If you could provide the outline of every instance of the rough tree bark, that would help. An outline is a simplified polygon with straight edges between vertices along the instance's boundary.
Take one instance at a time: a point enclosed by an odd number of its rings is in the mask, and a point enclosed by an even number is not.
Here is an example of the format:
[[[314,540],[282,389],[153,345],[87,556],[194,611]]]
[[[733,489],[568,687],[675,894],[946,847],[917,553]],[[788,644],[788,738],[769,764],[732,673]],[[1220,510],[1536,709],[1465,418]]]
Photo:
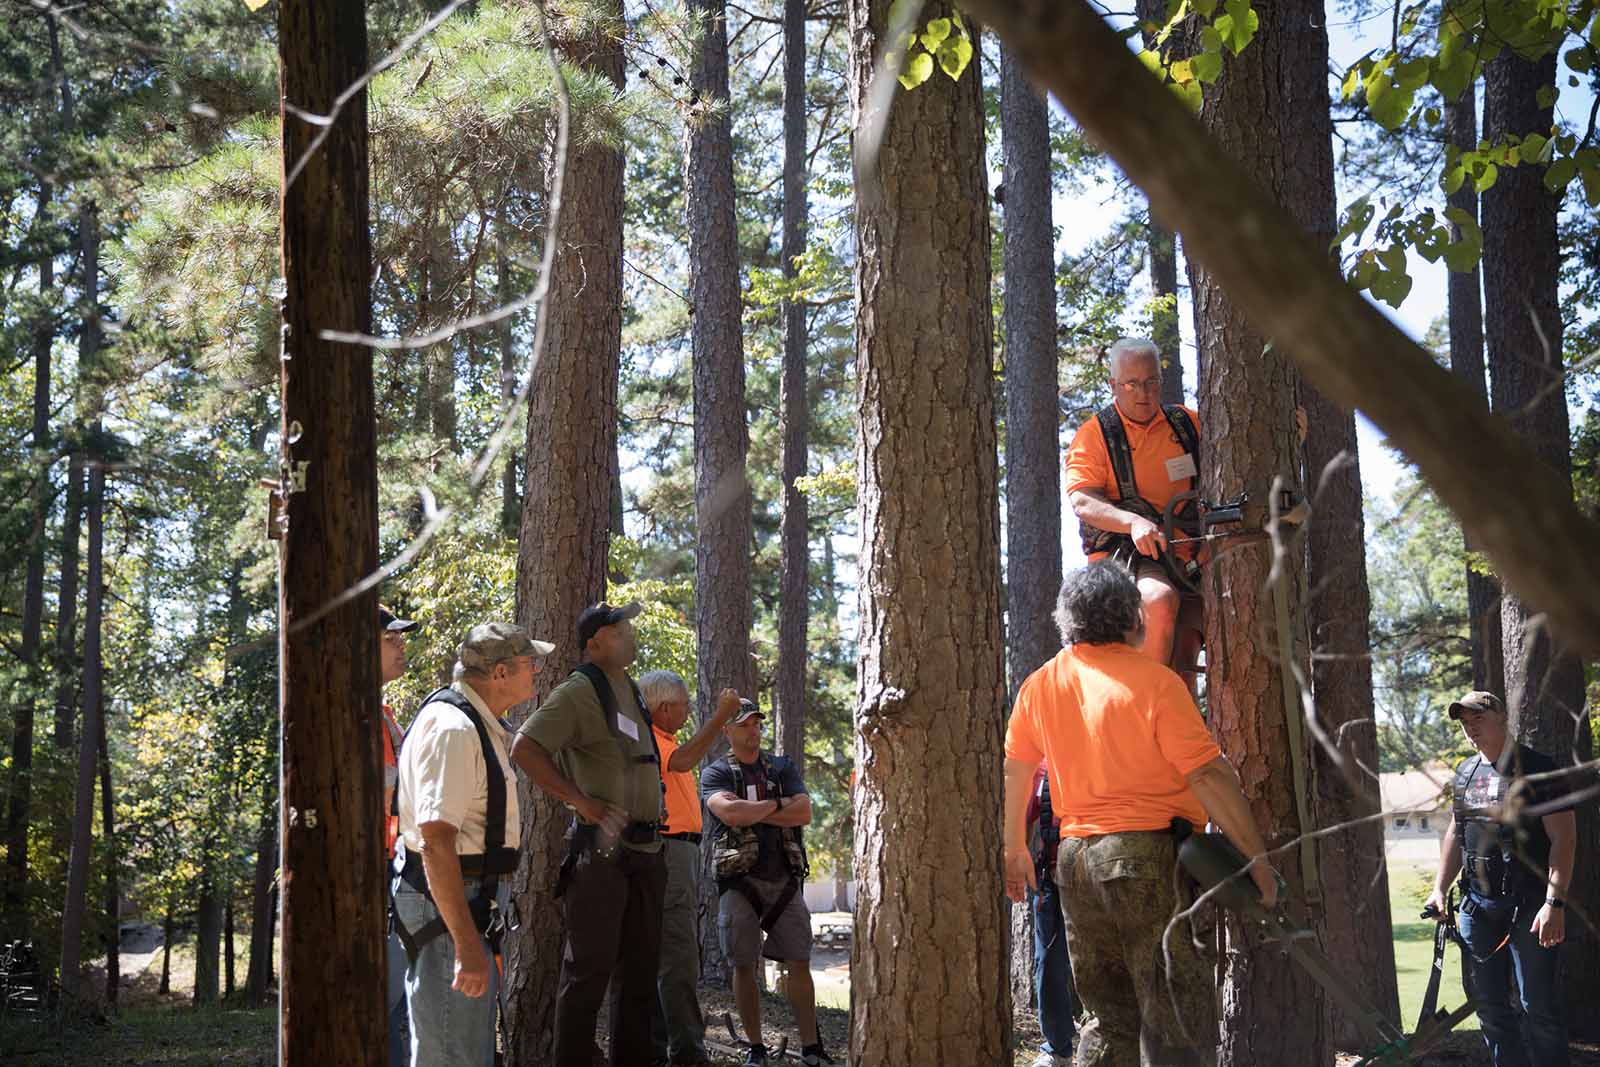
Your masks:
[[[1307,614],[1311,647],[1311,686],[1316,715],[1333,748],[1309,744],[1315,773],[1314,820],[1318,827],[1346,827],[1323,839],[1317,851],[1324,887],[1323,933],[1327,953],[1362,998],[1397,1025],[1400,1021],[1382,820],[1370,818],[1380,810],[1377,741],[1370,652],[1370,599],[1365,562],[1362,485],[1354,414],[1302,380],[1298,399],[1307,416],[1304,489],[1313,496],[1314,518],[1306,528]],[[1284,170],[1271,180],[1278,199],[1305,231],[1327,248],[1338,229],[1327,74],[1329,46],[1322,0],[1298,0],[1273,9],[1283,99],[1275,114]],[[1338,1048],[1361,1048],[1368,1038],[1353,1018],[1333,1007],[1333,1038]]]
[[[1004,198],[1003,260],[1005,353],[1007,562],[1006,579],[1006,639],[1009,674],[1008,693],[1013,696],[1026,677],[1061,649],[1051,610],[1062,579],[1060,469],[1054,259],[1051,193],[1051,151],[1046,100],[1029,85],[1021,66],[1006,49],[1001,52],[1001,115]],[[1033,909],[1025,906],[1011,909],[1011,978],[1013,999],[1020,1004],[1032,1003],[1034,990]]]
[[[195,1006],[212,1005],[218,1001],[220,993],[219,957],[222,940],[222,906],[218,883],[218,862],[215,855],[217,844],[209,839],[202,849],[202,869],[196,904],[195,971],[192,1002]]]
[[[261,815],[256,840],[256,856],[253,869],[251,901],[251,938],[245,990],[246,1002],[252,1006],[265,1004],[273,970],[272,955],[273,933],[276,918],[273,907],[273,885],[277,862],[277,799],[275,778],[270,776],[264,787]]]
[[[117,842],[115,824],[115,804],[107,739],[106,716],[100,716],[97,750],[101,805],[101,823],[107,861],[104,891],[105,922],[107,933],[107,962],[105,980],[105,1000],[115,1010],[120,986],[120,886]]]
[[[1159,352],[1162,366],[1161,403],[1181,405],[1184,401],[1181,341],[1177,302],[1178,287],[1176,234],[1161,223],[1153,208],[1148,211],[1146,226],[1146,246],[1149,259],[1152,298],[1170,297],[1171,307],[1152,311],[1152,338]],[[1136,10],[1146,49],[1158,49],[1157,29],[1165,23],[1167,16],[1165,0],[1136,0]],[[1168,40],[1176,43],[1182,35],[1173,34]]]
[[[279,1034],[285,1063],[381,1064],[385,1058],[384,992],[385,922],[381,802],[378,656],[374,592],[366,591],[329,610],[327,603],[373,572],[378,565],[375,421],[371,350],[323,338],[323,330],[371,332],[367,103],[364,89],[349,97],[326,126],[309,123],[296,114],[331,115],[337,98],[367,70],[366,6],[361,0],[279,0],[277,23],[281,80],[284,179],[281,198],[283,360],[280,439],[285,519],[281,552],[279,655],[282,729],[282,1005]]]
[[[994,829],[1000,823],[1005,672],[999,589],[997,470],[992,372],[988,209],[980,64],[974,62],[956,82],[938,73],[914,92],[893,95],[874,172],[856,173],[859,465],[862,541],[854,850],[856,889],[851,1062],[865,1064],[953,1063],[996,1064],[1010,1059],[1011,999],[1005,965],[1009,936]],[[851,0],[848,6],[851,89],[858,131],[877,118],[869,93],[876,57],[888,34],[891,0]],[[923,18],[949,15],[943,3],[925,7]]]
[[[60,980],[65,1005],[88,995],[81,985],[82,941],[92,840],[93,804],[100,724],[103,707],[102,623],[103,615],[103,517],[106,486],[105,465],[98,449],[102,431],[103,386],[99,379],[99,351],[103,337],[98,312],[100,234],[97,209],[89,203],[80,212],[82,331],[80,335],[80,401],[87,406],[89,426],[85,461],[89,471],[86,504],[88,532],[82,703],[82,727],[78,740],[78,757],[69,851],[66,894],[63,910]]]
[[[809,540],[807,497],[795,487],[795,480],[806,475],[808,458],[809,399],[807,389],[806,307],[796,299],[783,303],[783,354],[779,404],[783,498],[781,524],[780,599],[776,695],[778,752],[796,758],[803,772],[807,659]],[[792,282],[799,272],[794,260],[805,252],[807,207],[806,174],[806,0],[784,0],[784,139],[782,260],[785,278]]]
[[[1237,770],[1256,820],[1273,848],[1288,845],[1315,827],[1308,810],[1314,800],[1310,739],[1299,714],[1298,671],[1305,662],[1305,568],[1292,541],[1278,554],[1275,588],[1267,586],[1275,552],[1269,544],[1215,555],[1206,582],[1207,696],[1211,729]],[[1326,39],[1305,0],[1258,1],[1259,34],[1207,92],[1200,121],[1230,158],[1250,171],[1292,213],[1320,228],[1332,206],[1331,146],[1325,93],[1319,113],[1294,70],[1304,64],[1321,78],[1326,69]],[[1287,487],[1301,484],[1293,412],[1301,382],[1283,350],[1271,345],[1215,275],[1191,259],[1190,284],[1195,303],[1200,357],[1199,402],[1210,447],[1202,449],[1201,492],[1209,500],[1230,500],[1245,491],[1262,500],[1279,477]],[[1221,1058],[1235,1065],[1332,1064],[1332,1036],[1325,992],[1275,948],[1254,946],[1230,923],[1223,966]],[[1314,921],[1324,898],[1309,882],[1305,867],[1318,862],[1305,841],[1276,859],[1302,912]],[[1345,416],[1319,397],[1319,417],[1340,424]],[[1348,536],[1347,515],[1338,516],[1339,535]]]
[[[1447,300],[1451,369],[1486,408],[1488,404],[1483,329],[1483,310],[1480,267],[1475,263],[1470,271],[1448,273]],[[1466,576],[1473,680],[1474,689],[1505,693],[1505,682],[1500,610],[1501,592],[1497,578],[1477,572],[1469,563]],[[1466,151],[1477,147],[1478,130],[1474,84],[1454,100],[1445,102],[1444,115],[1447,142]],[[1478,196],[1474,182],[1465,182],[1447,199],[1450,206],[1467,212],[1475,222],[1479,214]],[[1471,536],[1464,533],[1465,548],[1470,552],[1476,547]],[[1459,239],[1459,228],[1451,222],[1452,239]]]
[[[580,661],[575,625],[582,608],[605,598],[621,336],[624,159],[618,148],[590,142],[573,148],[565,161],[556,249],[548,293],[541,314],[548,316],[529,403],[518,563],[517,618],[533,635],[558,646],[538,676],[533,709]],[[508,1054],[515,1062],[545,1063],[553,1050],[554,1014],[564,928],[560,904],[552,895],[570,812],[522,778],[521,795],[523,857],[512,883],[523,922],[507,951]],[[558,48],[565,60],[622,86],[623,58],[619,42],[620,2],[607,2],[602,20],[554,23]],[[553,195],[559,161],[552,159],[546,181]]]
[[[1600,556],[1592,552],[1600,527],[1574,507],[1569,489],[1502,423],[1477,410],[1468,389],[1345,283],[1316,242],[1308,238],[1269,197],[1259,195],[1253,178],[1214,145],[1171,92],[1154,81],[1087,0],[968,0],[966,10],[996,32],[1146,194],[1157,214],[1180,232],[1187,258],[1206,265],[1263,332],[1291,355],[1311,383],[1340,406],[1359,408],[1418,466],[1418,470],[1480,543],[1509,586],[1548,612],[1552,624],[1579,653],[1600,652],[1600,600],[1588,592],[1600,585]],[[1502,497],[1504,485],[1518,485],[1522,507],[1506,510]],[[1529,542],[1541,545],[1541,552],[1526,552]]]
[[[698,102],[687,123],[685,176],[688,223],[689,298],[692,310],[692,338],[695,478],[697,713],[702,724],[713,714],[716,694],[725,686],[754,697],[749,642],[751,623],[751,495],[746,473],[747,437],[739,265],[729,102],[725,0],[690,0],[690,15],[700,22],[690,73],[691,94]],[[702,921],[702,977],[709,982],[724,981],[727,973],[714,921]],[[708,877],[702,881],[701,916],[715,915],[715,882]],[[702,862],[709,871],[711,840],[703,841]]]
[[[1557,231],[1558,197],[1543,184],[1543,166],[1507,168],[1482,197],[1485,326],[1493,407],[1535,451],[1538,462],[1571,491],[1570,435],[1562,356],[1563,325],[1558,305],[1558,274],[1561,262]],[[1552,635],[1539,615],[1545,602],[1508,591],[1501,606],[1507,707],[1518,739],[1566,764],[1591,758],[1590,719],[1584,708],[1584,671],[1581,659]],[[1576,866],[1563,959],[1569,1020],[1574,1037],[1600,1036],[1600,1020],[1592,1009],[1600,993],[1600,884],[1593,861]],[[1551,127],[1553,107],[1538,105],[1537,93],[1555,84],[1556,56],[1529,63],[1507,49],[1485,67],[1484,137],[1491,140]],[[1600,856],[1600,818],[1592,801],[1578,808],[1578,852],[1579,856]]]

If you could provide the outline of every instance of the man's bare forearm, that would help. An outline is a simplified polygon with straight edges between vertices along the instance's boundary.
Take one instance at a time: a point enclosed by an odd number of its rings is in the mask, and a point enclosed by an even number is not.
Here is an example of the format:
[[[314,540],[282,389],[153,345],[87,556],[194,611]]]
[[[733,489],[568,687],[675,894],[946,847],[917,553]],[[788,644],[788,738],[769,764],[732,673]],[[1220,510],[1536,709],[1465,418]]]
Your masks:
[[[1004,822],[1003,847],[1007,850],[1027,850],[1026,812],[1032,789],[1032,784],[1037,765],[1025,761],[1006,758],[1004,766],[1005,781],[1004,792]]]
[[[724,722],[716,716],[702,724],[689,741],[678,747],[669,759],[667,769],[672,772],[683,773],[690,771],[706,756],[719,738]]]
[[[811,806],[808,794],[796,794],[792,796],[784,797],[780,809],[759,820],[763,824],[782,827],[799,827],[809,825],[812,818]]]
[[[1188,784],[1205,809],[1209,819],[1218,825],[1230,840],[1249,857],[1263,856],[1266,851],[1266,844],[1256,824],[1235,772],[1224,756],[1219,756],[1187,776]]]
[[[560,801],[574,806],[589,799],[560,769],[542,745],[523,734],[518,734],[514,740],[509,756],[528,776],[540,790]]]
[[[1095,528],[1114,533],[1129,533],[1136,516],[1119,508],[1098,491],[1078,488],[1069,495],[1069,501],[1076,518]]]
[[[1576,848],[1576,819],[1574,811],[1566,811],[1544,817],[1543,824],[1551,843],[1548,863],[1547,896],[1558,900],[1565,901],[1573,874]]]

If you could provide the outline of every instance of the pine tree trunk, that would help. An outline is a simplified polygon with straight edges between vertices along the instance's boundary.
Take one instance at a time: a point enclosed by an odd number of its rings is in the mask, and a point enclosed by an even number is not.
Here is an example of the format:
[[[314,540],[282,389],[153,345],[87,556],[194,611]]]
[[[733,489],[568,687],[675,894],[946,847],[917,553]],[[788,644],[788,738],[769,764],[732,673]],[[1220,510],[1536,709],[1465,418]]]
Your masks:
[[[1267,587],[1274,551],[1267,545],[1215,554],[1206,581],[1207,696],[1211,729],[1237,770],[1254,815],[1273,849],[1288,844],[1315,828],[1309,809],[1316,800],[1310,735],[1300,717],[1299,688],[1280,650],[1290,642],[1289,663],[1305,666],[1304,562],[1292,541],[1285,543],[1276,588]],[[1324,196],[1332,198],[1326,97],[1305,88],[1296,67],[1322,78],[1328,51],[1318,4],[1299,0],[1258,1],[1259,33],[1242,55],[1229,57],[1223,77],[1208,89],[1200,120],[1222,149],[1305,221],[1320,226]],[[1269,346],[1211,272],[1190,260],[1190,280],[1196,308],[1201,365],[1199,404],[1209,447],[1202,449],[1201,492],[1206,499],[1228,500],[1243,492],[1263,501],[1275,483],[1299,486],[1300,462],[1293,413],[1301,383],[1283,350]],[[1276,948],[1252,946],[1230,923],[1223,969],[1222,1060],[1238,1067],[1332,1064],[1331,1020],[1325,992]],[[1324,895],[1307,902],[1318,849],[1305,839],[1278,857],[1276,865],[1291,886],[1292,907],[1315,923]],[[1291,193],[1289,184],[1308,175],[1314,176],[1303,190]],[[1334,408],[1320,417],[1339,424],[1344,417]]]
[[[503,458],[501,522],[502,532],[509,536],[516,534],[520,527],[521,495],[519,490],[517,453],[514,448],[507,447]],[[501,401],[508,406],[516,396],[519,384],[516,373],[514,337],[514,320],[508,316],[497,327],[500,364]],[[504,308],[515,296],[504,230],[507,223],[496,223],[496,255],[497,303]]]
[[[703,724],[713,714],[716,694],[727,686],[754,697],[749,645],[751,622],[751,496],[746,474],[747,434],[739,266],[729,103],[725,0],[691,0],[689,8],[698,30],[690,74],[691,95],[700,102],[688,121],[685,170],[693,365],[696,549],[695,609],[698,717]],[[728,976],[714,921],[702,923],[702,977],[707,982],[722,984]],[[701,905],[707,915],[716,915],[714,880],[703,878]],[[702,854],[709,870],[710,838],[705,838]]]
[[[1011,696],[1028,676],[1062,647],[1051,613],[1062,576],[1059,430],[1054,255],[1051,197],[1051,151],[1046,100],[1030,86],[1021,67],[1009,51],[1001,50],[1001,115],[1004,183],[1003,249],[1006,429],[1006,509],[1007,515],[1006,630]],[[1033,908],[1020,906],[1011,912],[1011,983],[1014,1002],[1031,1004],[1034,995]]]
[[[102,714],[97,744],[101,802],[101,824],[107,866],[105,880],[105,918],[108,934],[105,1002],[114,1010],[117,1004],[120,981],[120,902],[118,844],[115,827],[115,806],[105,718]]]
[[[87,516],[88,538],[82,705],[82,728],[78,740],[78,761],[71,828],[66,896],[63,908],[60,978],[64,1005],[84,998],[80,970],[92,836],[93,805],[100,720],[102,714],[103,514],[105,491],[105,465],[98,453],[104,385],[98,380],[101,333],[98,310],[100,233],[96,208],[90,203],[80,213],[80,228],[83,326],[80,338],[80,396],[89,413]]]
[[[218,965],[221,942],[222,910],[218,891],[214,842],[208,841],[204,849],[204,862],[196,909],[195,960],[195,982],[191,999],[195,1006],[215,1005],[219,996],[219,974]]]
[[[236,991],[235,978],[235,952],[234,947],[235,925],[235,913],[232,887],[228,886],[224,907],[223,933],[222,938],[224,963],[223,972],[223,997],[225,1001],[231,1000]]]
[[[6,864],[3,901],[0,906],[5,929],[26,937],[29,921],[24,905],[29,869],[27,844],[33,786],[33,744],[38,691],[44,676],[38,671],[42,630],[46,525],[49,481],[51,355],[55,332],[54,313],[46,309],[34,329],[34,373],[30,507],[30,530],[17,658],[22,673],[12,682],[14,732],[11,755],[11,784],[6,826]],[[40,302],[48,300],[54,287],[54,255],[46,252],[37,262]],[[37,218],[45,217],[54,194],[50,183],[42,183],[37,202]]]
[[[783,497],[780,540],[780,598],[776,695],[778,752],[794,757],[803,768],[805,723],[807,640],[809,617],[809,525],[807,500],[794,483],[808,472],[808,418],[806,309],[800,301],[790,300],[783,303],[783,355],[779,405]],[[805,252],[807,208],[806,173],[806,0],[784,0],[784,136],[782,264],[786,280],[793,281],[799,272],[794,260]]]
[[[1448,272],[1447,297],[1451,369],[1487,407],[1487,393],[1480,266],[1476,263],[1469,272]],[[1467,569],[1468,614],[1474,688],[1500,694],[1506,691],[1500,613],[1501,591],[1497,578],[1476,571],[1469,562]],[[1447,142],[1464,150],[1476,149],[1478,141],[1475,84],[1452,101],[1446,102],[1444,112]],[[1448,198],[1449,206],[1465,211],[1477,222],[1479,213],[1478,196],[1474,182],[1465,182]],[[1476,549],[1472,537],[1463,535],[1468,553]],[[1452,239],[1459,239],[1459,228],[1451,223]]]
[[[280,645],[282,740],[283,991],[279,1045],[286,1063],[379,1064],[385,1062],[384,979],[386,954],[381,821],[381,771],[376,596],[368,590],[327,611],[328,599],[351,588],[377,567],[377,485],[372,356],[365,346],[325,340],[323,330],[371,332],[367,103],[364,90],[346,100],[329,127],[299,119],[291,108],[322,116],[334,111],[336,98],[368,69],[365,5],[361,0],[278,0],[278,25],[285,185],[282,194],[283,341],[281,446],[287,481],[282,490],[287,524],[281,544]]]
[[[246,981],[246,1002],[253,1007],[265,1004],[272,973],[271,952],[276,915],[273,906],[273,888],[278,838],[278,810],[275,779],[270,778],[264,787],[262,807],[256,841],[256,855],[252,880],[250,953]]]
[[[611,489],[611,464],[617,430],[617,394],[621,344],[623,157],[615,147],[590,142],[569,151],[561,194],[558,242],[548,296],[540,313],[548,317],[543,353],[538,353],[528,417],[517,579],[517,620],[535,636],[557,645],[537,679],[536,704],[580,662],[574,625],[582,608],[605,597]],[[506,983],[509,1061],[543,1063],[551,1056],[563,932],[561,904],[552,897],[556,871],[566,850],[563,836],[571,817],[566,807],[521,780],[522,860],[513,883],[522,920],[521,932],[508,941]],[[614,19],[621,19],[621,3],[607,1],[605,21],[585,24],[557,44],[566,60],[622,86],[623,59]],[[552,207],[555,176],[553,160],[549,176]]]
[[[163,935],[161,971],[158,986],[158,994],[162,996],[170,995],[171,954],[173,941],[175,934],[175,927],[172,906],[169,904],[164,914],[163,923]]]
[[[83,428],[80,420],[75,436],[79,438],[70,454],[64,500],[61,543],[61,566],[53,666],[57,681],[55,692],[55,717],[52,743],[59,752],[69,750],[73,743],[77,700],[76,687],[78,666],[81,662],[77,654],[77,615],[80,581],[80,544],[83,523],[85,471],[81,452]],[[65,849],[65,833],[58,831],[58,844]],[[79,394],[84,395],[84,386],[80,379]]]
[[[1482,200],[1484,311],[1493,407],[1567,487],[1571,485],[1570,436],[1562,356],[1563,325],[1557,300],[1561,257],[1557,234],[1558,197],[1543,185],[1543,166],[1527,165],[1504,170]],[[1516,738],[1565,765],[1590,758],[1591,719],[1585,708],[1583,661],[1556,642],[1539,614],[1547,606],[1527,601],[1508,590],[1501,604],[1506,700]],[[1592,858],[1600,855],[1600,819],[1592,802],[1578,807],[1577,855],[1591,860],[1577,863],[1568,898],[1571,903],[1562,963],[1572,1037],[1600,1037],[1600,1019],[1592,1009],[1600,996],[1600,881]],[[1552,127],[1552,107],[1538,105],[1537,93],[1554,87],[1556,56],[1530,63],[1507,50],[1486,66],[1483,136],[1490,141]]]
[[[1150,266],[1151,295],[1154,299],[1170,298],[1170,307],[1152,311],[1151,336],[1159,353],[1162,371],[1161,400],[1162,404],[1182,404],[1184,400],[1183,373],[1177,299],[1177,234],[1161,224],[1153,208],[1147,211],[1146,248]],[[1136,0],[1136,11],[1146,49],[1161,49],[1155,29],[1165,24],[1167,17],[1166,0]],[[1177,43],[1181,35],[1173,34],[1168,40]]]
[[[873,174],[857,173],[857,318],[861,559],[854,868],[857,892],[851,969],[854,1006],[849,1060],[862,1064],[996,1064],[1010,1060],[1011,1014],[1006,958],[1009,938],[995,828],[1000,824],[1005,683],[1000,593],[988,210],[980,62],[973,62],[957,82],[937,73],[914,92],[894,94]],[[850,0],[851,94],[858,116],[870,113],[869,82],[889,24],[890,0]],[[931,3],[921,17],[949,16],[948,6]]]

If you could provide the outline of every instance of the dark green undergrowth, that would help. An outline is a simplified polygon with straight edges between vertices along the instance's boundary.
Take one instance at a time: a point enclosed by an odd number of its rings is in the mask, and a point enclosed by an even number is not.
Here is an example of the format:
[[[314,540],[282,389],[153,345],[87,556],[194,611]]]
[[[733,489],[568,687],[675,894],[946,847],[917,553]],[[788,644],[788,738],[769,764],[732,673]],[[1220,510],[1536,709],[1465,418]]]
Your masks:
[[[86,1020],[38,1022],[12,1019],[0,1021],[0,1062],[9,1066],[118,1067],[122,1065],[160,1065],[164,1067],[258,1067],[274,1064],[276,1008],[240,1009],[169,1007],[131,1010],[103,1021]]]

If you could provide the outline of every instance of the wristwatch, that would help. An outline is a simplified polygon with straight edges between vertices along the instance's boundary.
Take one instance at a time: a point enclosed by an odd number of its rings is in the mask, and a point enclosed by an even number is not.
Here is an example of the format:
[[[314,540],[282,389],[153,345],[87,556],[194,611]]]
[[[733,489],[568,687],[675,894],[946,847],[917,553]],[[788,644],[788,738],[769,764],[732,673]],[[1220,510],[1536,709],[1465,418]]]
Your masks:
[[[1556,909],[1564,909],[1565,905],[1564,901],[1552,897],[1548,897],[1544,900],[1546,905]]]

